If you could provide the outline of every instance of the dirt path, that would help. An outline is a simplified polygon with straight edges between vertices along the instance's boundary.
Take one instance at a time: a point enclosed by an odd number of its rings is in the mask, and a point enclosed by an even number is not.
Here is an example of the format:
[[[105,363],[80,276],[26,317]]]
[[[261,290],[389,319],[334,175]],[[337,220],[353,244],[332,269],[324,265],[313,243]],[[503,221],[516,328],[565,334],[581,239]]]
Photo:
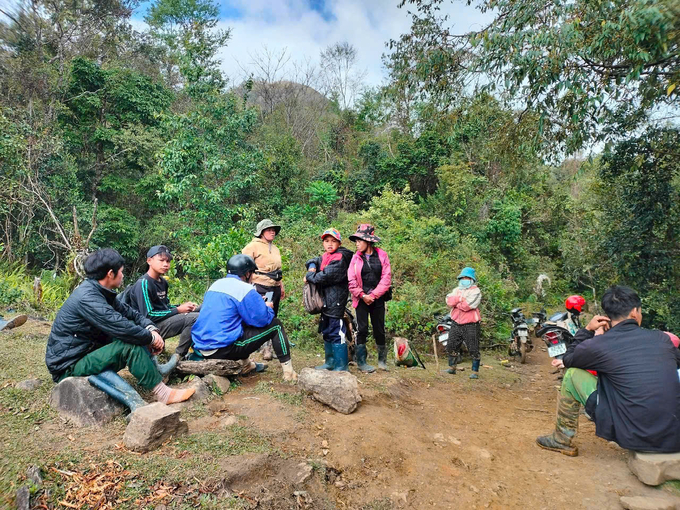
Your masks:
[[[275,361],[268,372],[243,379],[241,386],[183,413],[189,423],[190,435],[142,457],[118,448],[126,425],[122,417],[101,430],[75,429],[62,423],[46,404],[51,386],[42,360],[49,323],[30,323],[13,333],[0,335],[0,441],[4,447],[0,460],[3,488],[15,487],[29,463],[39,463],[48,472],[48,482],[53,490],[63,481],[49,466],[84,470],[93,463],[119,462],[145,479],[126,488],[133,503],[137,494],[149,494],[147,486],[163,481],[177,488],[167,508],[193,508],[197,500],[181,494],[210,495],[214,504],[203,508],[336,508],[369,509],[408,508],[585,509],[619,508],[619,496],[653,494],[659,491],[644,486],[626,469],[626,451],[595,437],[593,424],[581,416],[578,440],[580,455],[573,459],[536,447],[535,436],[552,431],[558,380],[541,348],[530,354],[528,364],[502,368],[495,353],[485,353],[480,380],[468,380],[469,369],[454,376],[438,374],[431,359],[426,361],[429,370],[392,368],[389,373],[361,374],[352,366],[350,370],[358,376],[363,400],[356,412],[347,416],[335,412],[307,397],[301,397],[296,388],[279,382],[280,370]],[[46,383],[32,395],[11,388],[13,383],[29,377],[41,377]],[[316,467],[313,477],[302,485],[293,483],[300,465],[307,463]],[[318,357],[296,352],[295,367],[317,365]],[[309,498],[294,495],[303,489]]]

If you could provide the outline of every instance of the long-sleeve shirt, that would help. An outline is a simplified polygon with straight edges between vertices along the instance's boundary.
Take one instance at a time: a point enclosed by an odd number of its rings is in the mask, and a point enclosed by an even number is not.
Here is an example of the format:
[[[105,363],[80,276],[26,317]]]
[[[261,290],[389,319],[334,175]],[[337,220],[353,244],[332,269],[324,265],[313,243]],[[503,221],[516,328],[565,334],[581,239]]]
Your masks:
[[[178,313],[177,307],[171,305],[168,296],[168,282],[163,278],[156,280],[147,274],[145,274],[134,283],[130,289],[126,289],[121,298],[125,302],[137,310],[144,316],[148,318],[157,324],[163,320]]]
[[[192,338],[196,349],[204,351],[226,347],[237,341],[243,334],[243,323],[255,327],[264,327],[271,323],[274,318],[274,310],[267,306],[261,296],[252,285],[243,281],[235,275],[229,275],[213,283],[205,295],[198,318],[192,328]]]
[[[481,302],[482,295],[480,290],[475,284],[467,289],[462,289],[458,287],[446,296],[446,302],[448,306],[452,307],[451,314],[452,320],[458,324],[468,324],[478,322],[482,319],[478,307]]]
[[[602,335],[597,336],[585,329],[579,330],[564,356],[563,361],[565,367],[596,370],[598,374],[598,402],[593,416],[596,426],[596,434],[604,439],[614,441],[624,448],[639,451],[667,453],[680,451],[680,428],[677,423],[680,416],[680,383],[677,370],[680,366],[680,352],[672,343],[668,335],[660,331],[643,329],[633,320],[628,319],[621,322]]]

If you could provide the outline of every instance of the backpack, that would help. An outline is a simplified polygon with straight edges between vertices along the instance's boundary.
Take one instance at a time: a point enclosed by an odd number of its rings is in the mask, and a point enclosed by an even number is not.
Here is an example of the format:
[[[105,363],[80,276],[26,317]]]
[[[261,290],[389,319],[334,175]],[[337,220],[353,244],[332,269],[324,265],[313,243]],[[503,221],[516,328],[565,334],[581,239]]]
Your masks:
[[[305,281],[303,288],[303,303],[306,311],[311,314],[317,314],[321,313],[324,304],[322,295],[316,285]]]

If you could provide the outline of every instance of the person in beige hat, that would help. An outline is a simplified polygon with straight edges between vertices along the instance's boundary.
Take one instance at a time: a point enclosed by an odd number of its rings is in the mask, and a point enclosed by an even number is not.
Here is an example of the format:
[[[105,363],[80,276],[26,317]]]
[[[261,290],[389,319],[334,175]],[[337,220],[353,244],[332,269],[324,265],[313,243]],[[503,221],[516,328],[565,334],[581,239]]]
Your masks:
[[[252,241],[242,249],[242,253],[253,258],[258,268],[252,277],[252,281],[258,293],[263,296],[269,296],[276,317],[278,314],[280,300],[286,296],[282,279],[282,262],[280,252],[273,242],[275,238],[281,230],[281,226],[276,224],[270,219],[264,219],[257,224]],[[270,341],[262,347],[263,358],[270,361],[273,356],[273,350]]]

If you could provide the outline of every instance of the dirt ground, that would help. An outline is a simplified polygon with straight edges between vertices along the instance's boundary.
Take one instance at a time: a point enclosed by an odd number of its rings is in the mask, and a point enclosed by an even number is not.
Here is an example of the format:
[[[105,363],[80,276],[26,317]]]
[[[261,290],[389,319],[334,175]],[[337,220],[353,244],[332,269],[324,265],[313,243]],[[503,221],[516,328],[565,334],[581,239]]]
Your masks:
[[[627,452],[594,436],[594,426],[582,415],[578,437],[579,457],[571,458],[537,448],[534,437],[552,430],[558,379],[540,345],[531,353],[525,366],[511,360],[511,367],[500,366],[501,352],[485,352],[479,381],[468,380],[469,368],[452,377],[437,372],[433,356],[424,356],[428,370],[395,368],[386,373],[361,374],[351,367],[359,379],[363,401],[352,415],[342,415],[298,393],[296,388],[279,382],[280,370],[275,361],[267,374],[242,378],[239,386],[192,410],[182,411],[190,426],[190,435],[147,455],[135,455],[120,448],[125,422],[121,419],[102,430],[74,429],[64,424],[45,405],[52,383],[40,365],[49,324],[32,322],[10,334],[0,334],[0,439],[5,447],[1,460],[3,489],[15,490],[29,462],[38,462],[48,475],[46,485],[51,491],[40,499],[45,508],[58,508],[63,479],[52,467],[75,469],[112,459],[136,473],[148,484],[175,486],[170,497],[160,501],[169,508],[455,508],[530,509],[619,508],[619,496],[657,494],[659,490],[643,486],[626,467]],[[10,385],[31,375],[45,380],[42,389],[25,404],[11,404],[25,397]],[[142,498],[126,500],[124,507],[165,508],[143,498],[151,489],[139,481],[123,490]],[[296,369],[319,363],[317,355],[294,353]],[[301,486],[294,483],[300,465],[312,464],[313,476]],[[28,346],[20,351],[18,363],[7,363],[8,344]],[[181,496],[201,492],[202,501]]]

